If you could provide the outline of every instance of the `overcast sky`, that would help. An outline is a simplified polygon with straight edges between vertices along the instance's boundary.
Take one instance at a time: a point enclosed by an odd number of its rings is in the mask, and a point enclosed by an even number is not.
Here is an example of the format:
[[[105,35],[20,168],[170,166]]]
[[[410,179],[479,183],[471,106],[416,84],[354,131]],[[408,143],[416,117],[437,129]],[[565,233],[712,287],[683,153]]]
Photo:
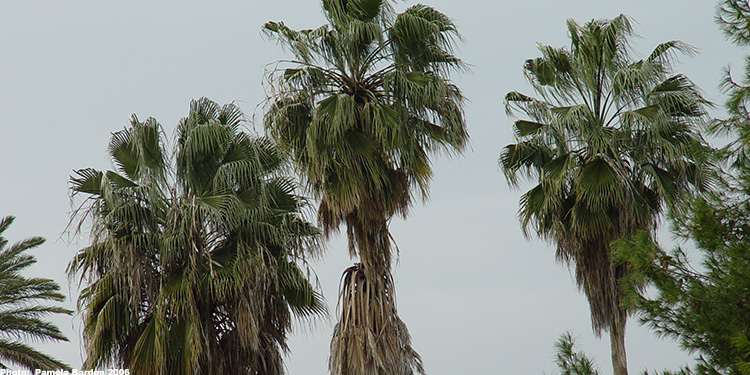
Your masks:
[[[496,164],[500,149],[512,141],[511,124],[502,107],[502,96],[512,90],[532,93],[520,70],[525,60],[539,55],[535,44],[568,45],[565,20],[571,17],[582,23],[594,18],[611,18],[623,13],[633,18],[639,38],[632,43],[641,57],[659,43],[677,38],[698,48],[698,56],[681,58],[676,69],[690,76],[719,107],[724,100],[717,89],[722,68],[730,64],[740,71],[744,51],[726,42],[714,22],[716,0],[552,1],[424,0],[454,19],[465,39],[456,53],[472,66],[472,73],[453,76],[469,100],[465,109],[472,146],[463,156],[450,160],[436,155],[430,202],[415,206],[407,221],[394,220],[390,228],[401,251],[395,274],[399,312],[412,334],[414,348],[421,354],[428,374],[552,374],[553,342],[566,330],[579,337],[583,349],[596,358],[603,374],[611,373],[608,338],[596,339],[591,331],[588,306],[565,267],[554,262],[554,249],[542,241],[522,237],[516,215],[521,191],[509,189]],[[38,234],[49,240],[34,252],[40,261],[32,270],[35,275],[56,278],[70,298],[65,304],[73,309],[78,287],[68,283],[64,271],[69,260],[86,239],[71,239],[63,233],[71,209],[66,182],[72,170],[85,167],[112,168],[105,154],[109,135],[127,125],[130,113],[157,118],[171,137],[178,119],[188,114],[189,100],[205,96],[220,103],[236,101],[247,114],[261,119],[262,83],[267,64],[288,56],[277,44],[264,38],[259,28],[268,20],[282,21],[296,29],[317,27],[324,22],[318,0],[235,1],[79,0],[5,0],[0,15],[0,214],[18,217],[6,235],[12,242]],[[677,368],[690,360],[673,341],[661,340],[631,318],[626,339],[630,372],[636,374],[645,369]],[[301,324],[290,341],[292,351],[286,362],[290,374],[326,374],[331,325],[320,321],[313,329]],[[333,312],[340,273],[352,263],[341,238],[331,241],[326,257],[314,265]],[[72,342],[38,346],[77,367],[81,364],[80,317],[55,319]],[[416,2],[407,1],[398,4],[399,10]]]

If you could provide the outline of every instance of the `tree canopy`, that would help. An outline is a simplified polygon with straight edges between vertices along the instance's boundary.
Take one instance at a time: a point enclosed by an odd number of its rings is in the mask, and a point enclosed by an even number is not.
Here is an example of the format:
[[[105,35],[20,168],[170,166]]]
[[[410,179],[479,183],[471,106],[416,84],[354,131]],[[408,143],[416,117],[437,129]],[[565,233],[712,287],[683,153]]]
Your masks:
[[[251,136],[241,130],[243,115],[233,103],[221,106],[205,98],[191,102],[189,115],[177,124],[174,150],[170,153],[160,124],[152,117],[140,122],[134,114],[126,129],[113,133],[108,150],[116,170],[100,171],[89,168],[77,170],[70,180],[72,196],[85,198],[72,218],[91,225],[91,244],[79,250],[69,266],[70,276],[79,275],[84,285],[78,304],[84,315],[85,368],[111,366],[126,367],[139,374],[215,374],[220,373],[283,374],[282,353],[289,349],[286,342],[292,316],[310,317],[326,309],[308,274],[298,263],[317,253],[319,232],[303,218],[306,201],[295,194],[296,183],[285,174],[283,154],[267,139]]]

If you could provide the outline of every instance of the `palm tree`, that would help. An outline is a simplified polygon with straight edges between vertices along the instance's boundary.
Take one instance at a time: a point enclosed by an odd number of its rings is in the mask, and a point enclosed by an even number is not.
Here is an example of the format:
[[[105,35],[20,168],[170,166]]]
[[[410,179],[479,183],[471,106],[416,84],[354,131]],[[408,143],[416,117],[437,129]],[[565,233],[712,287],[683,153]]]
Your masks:
[[[686,76],[672,73],[672,60],[676,52],[691,53],[693,49],[677,40],[659,44],[646,59],[631,61],[628,38],[633,35],[630,20],[622,15],[611,20],[593,20],[582,26],[570,19],[567,23],[571,44],[570,49],[539,45],[542,56],[525,61],[524,71],[538,98],[512,91],[505,96],[505,104],[509,114],[520,112],[529,118],[515,121],[513,128],[517,143],[505,147],[500,158],[500,164],[509,183],[515,186],[525,177],[536,184],[521,197],[519,216],[526,235],[532,230],[541,238],[553,241],[557,246],[556,259],[575,266],[575,279],[589,301],[593,328],[599,336],[604,330],[610,333],[614,375],[627,374],[624,340],[627,311],[622,306],[618,281],[627,271],[627,265],[612,265],[610,257],[610,242],[619,237],[629,236],[639,229],[654,230],[659,216],[666,206],[671,208],[693,186],[699,187],[705,182],[701,160],[704,144],[696,129],[704,118],[706,101]]]
[[[344,273],[340,298],[341,314],[332,339],[329,369],[334,374],[410,374],[415,370],[422,372],[421,361],[409,344],[409,335],[394,306],[391,270],[393,246],[387,223],[395,214],[405,217],[415,195],[426,199],[432,171],[429,156],[438,151],[461,152],[467,141],[461,92],[447,77],[450,72],[463,67],[461,60],[451,53],[457,35],[455,25],[443,14],[425,5],[415,5],[398,14],[384,0],[322,0],[322,6],[328,23],[316,29],[296,31],[279,22],[268,22],[264,30],[294,53],[294,60],[280,61],[271,76],[272,88],[265,120],[266,129],[290,154],[307,187],[319,200],[318,219],[326,236],[346,225],[350,255],[360,261]]]
[[[41,278],[26,278],[19,273],[36,262],[35,257],[24,252],[45,243],[45,239],[41,237],[29,238],[7,247],[8,241],[2,234],[14,222],[14,217],[8,216],[0,220],[0,361],[0,368],[8,369],[6,363],[17,365],[32,371],[36,369],[52,371],[61,369],[70,370],[68,365],[23,343],[22,339],[41,341],[68,341],[58,327],[43,319],[52,314],[62,314],[71,315],[72,311],[58,306],[46,305],[47,302],[54,301],[59,302],[64,300],[64,295],[59,292],[59,285],[51,279]]]
[[[324,311],[322,300],[308,280],[306,272],[295,261],[314,255],[319,246],[319,232],[300,216],[306,203],[294,194],[296,184],[284,174],[284,160],[278,150],[265,138],[254,138],[241,131],[242,113],[232,104],[220,106],[206,98],[191,102],[190,114],[177,125],[174,166],[168,157],[161,127],[152,117],[142,123],[133,115],[130,126],[113,134],[108,150],[116,169],[104,172],[91,169],[79,169],[70,179],[72,194],[86,197],[74,216],[91,226],[91,244],[79,251],[68,267],[70,276],[78,275],[87,283],[78,301],[84,317],[85,367],[125,366],[139,374],[283,374],[282,355],[287,350],[286,339],[293,314],[304,318]]]

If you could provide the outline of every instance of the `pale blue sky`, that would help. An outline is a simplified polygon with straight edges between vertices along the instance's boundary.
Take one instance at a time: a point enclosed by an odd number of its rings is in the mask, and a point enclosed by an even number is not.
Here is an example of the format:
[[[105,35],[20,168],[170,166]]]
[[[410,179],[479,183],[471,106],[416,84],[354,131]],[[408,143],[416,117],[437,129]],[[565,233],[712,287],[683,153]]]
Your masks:
[[[726,42],[713,21],[716,2],[711,0],[489,1],[424,0],[454,19],[465,39],[456,53],[472,66],[472,72],[454,77],[470,101],[465,106],[472,147],[463,156],[452,159],[435,157],[431,201],[415,206],[407,221],[393,220],[392,231],[401,252],[395,275],[399,312],[412,333],[414,348],[422,355],[428,374],[548,374],[554,371],[552,345],[566,329],[579,337],[584,349],[596,357],[603,374],[611,373],[608,339],[593,338],[585,298],[577,291],[567,269],[554,262],[554,249],[542,241],[523,239],[516,217],[520,192],[508,188],[496,165],[501,148],[512,141],[509,121],[502,106],[502,95],[511,90],[531,92],[520,71],[525,59],[538,56],[535,44],[567,45],[565,19],[611,18],[621,13],[633,17],[638,38],[632,44],[643,55],[660,42],[677,38],[698,48],[699,56],[681,58],[676,69],[689,75],[719,106],[723,100],[717,89],[722,67],[729,64],[741,70],[744,51]],[[56,278],[73,300],[65,302],[73,308],[78,286],[67,281],[63,272],[69,259],[87,239],[70,239],[63,234],[71,208],[66,189],[67,176],[76,168],[111,168],[105,153],[110,133],[126,126],[130,114],[157,117],[170,135],[179,118],[186,115],[190,99],[206,96],[221,103],[236,101],[248,115],[263,116],[257,105],[264,99],[262,83],[267,63],[289,56],[274,42],[264,39],[259,29],[266,20],[282,20],[292,28],[314,28],[324,22],[317,0],[172,1],[8,0],[0,14],[0,174],[0,215],[14,214],[18,218],[7,234],[11,241],[42,234],[49,241],[35,252],[40,261],[33,269],[38,275]],[[626,339],[630,370],[677,368],[689,359],[673,342],[660,340],[632,319]],[[292,352],[286,362],[290,374],[326,374],[330,324],[322,320],[313,329],[300,325],[299,334],[290,338]],[[339,275],[350,264],[343,240],[331,241],[326,257],[315,265],[325,295],[334,312]],[[39,345],[50,353],[76,366],[81,364],[79,316],[55,320],[71,338],[71,343]],[[415,4],[405,0],[398,8]]]

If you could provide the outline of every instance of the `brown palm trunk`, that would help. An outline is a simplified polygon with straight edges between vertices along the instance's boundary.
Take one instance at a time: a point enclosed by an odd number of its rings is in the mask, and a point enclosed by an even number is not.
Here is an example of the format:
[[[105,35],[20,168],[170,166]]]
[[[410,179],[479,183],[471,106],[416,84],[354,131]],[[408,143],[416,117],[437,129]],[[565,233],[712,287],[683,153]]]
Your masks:
[[[625,334],[626,316],[623,312],[619,318],[615,318],[615,321],[610,329],[611,355],[613,370],[614,375],[628,375],[625,345]]]

